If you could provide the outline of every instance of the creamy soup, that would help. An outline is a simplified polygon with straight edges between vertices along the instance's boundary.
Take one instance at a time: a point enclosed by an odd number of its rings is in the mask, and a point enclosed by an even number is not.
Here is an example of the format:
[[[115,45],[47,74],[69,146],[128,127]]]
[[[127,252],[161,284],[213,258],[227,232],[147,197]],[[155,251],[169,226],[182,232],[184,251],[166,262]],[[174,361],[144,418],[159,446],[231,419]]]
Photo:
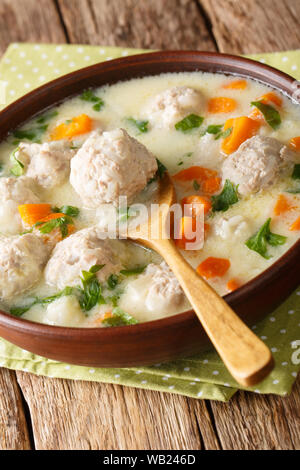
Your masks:
[[[237,289],[269,267],[298,240],[300,232],[300,120],[299,106],[279,92],[252,80],[220,74],[193,72],[146,77],[86,91],[46,111],[15,131],[0,146],[1,175],[0,182],[0,297],[3,310],[32,321],[61,326],[88,327],[107,327],[133,324],[173,315],[187,309],[189,305],[177,280],[159,255],[119,236],[120,227],[136,220],[131,204],[143,203],[149,211],[150,203],[157,202],[158,188],[165,170],[171,175],[181,207],[188,203],[187,211],[178,222],[175,244],[190,264],[222,295]],[[204,214],[201,248],[188,249],[193,238],[194,224]],[[114,236],[111,232],[112,222],[120,224]]]

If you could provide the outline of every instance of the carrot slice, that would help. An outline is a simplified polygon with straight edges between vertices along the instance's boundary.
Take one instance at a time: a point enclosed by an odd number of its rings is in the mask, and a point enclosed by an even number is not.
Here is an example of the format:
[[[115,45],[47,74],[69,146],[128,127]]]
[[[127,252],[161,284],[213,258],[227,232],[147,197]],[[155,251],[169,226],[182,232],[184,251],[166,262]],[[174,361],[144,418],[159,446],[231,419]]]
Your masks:
[[[247,85],[247,81],[243,79],[237,79],[239,80],[235,80],[223,85],[223,88],[226,89],[237,89],[239,90],[246,89]]]
[[[277,216],[284,214],[286,212],[295,208],[285,196],[281,194],[278,198],[274,208],[274,214]]]
[[[296,231],[300,230],[300,217],[297,218],[289,228],[290,231]]]
[[[186,197],[181,200],[181,204],[184,211],[184,205],[191,205],[190,210],[191,214],[190,212],[189,216],[195,217],[201,214],[202,209],[203,207],[204,214],[206,214],[211,210],[212,206],[211,202],[206,198],[198,195],[191,195]]]
[[[45,223],[50,221],[54,219],[58,219],[59,218],[64,217],[67,215],[63,213],[50,213],[50,214],[38,220],[38,222],[40,222]]]
[[[232,128],[231,134],[223,140],[221,147],[224,153],[229,154],[233,152],[238,149],[243,142],[251,137],[256,134],[260,126],[258,122],[246,116],[240,116],[242,117],[232,118],[227,120],[224,126],[224,130]]]
[[[203,192],[210,194],[213,194],[220,190],[221,178],[217,177],[212,177],[210,178],[209,178],[202,183],[202,188]]]
[[[206,168],[198,166],[192,166],[192,167],[182,170],[174,175],[173,176],[174,179],[178,181],[185,181],[200,180],[200,182],[204,181],[207,179],[217,175],[217,172],[213,170]]]
[[[18,208],[19,212],[24,223],[30,226],[34,225],[37,222],[41,219],[47,216],[51,213],[51,205],[49,204],[22,204],[24,205],[19,205]]]
[[[272,103],[279,107],[283,106],[282,105],[282,98],[275,93],[273,92],[268,92],[260,97],[259,100],[265,104],[269,104]]]
[[[221,258],[209,257],[201,263],[197,268],[197,270],[198,274],[199,274],[206,279],[209,279],[215,277],[220,277],[224,276],[230,267],[230,261],[227,259]]]
[[[226,113],[233,112],[237,107],[237,102],[235,99],[226,97],[214,97],[216,98],[211,98],[208,102],[208,112],[213,113]]]
[[[227,286],[227,290],[230,292],[232,292],[240,287],[240,283],[235,279],[232,279],[228,281]]]
[[[177,237],[174,241],[176,246],[181,249],[186,249],[186,244],[188,243],[192,243],[196,240],[196,235],[192,236],[191,235],[195,232],[196,228],[196,219],[193,217],[189,217],[183,216],[180,221],[179,232],[178,239]]]
[[[85,114],[81,114],[81,115],[74,117],[70,122],[61,124],[54,129],[51,135],[51,140],[71,139],[76,136],[84,134],[90,132],[92,129],[92,119]]]
[[[291,139],[290,138],[289,144],[288,144],[291,149],[293,150],[300,151],[300,136],[296,136],[298,137],[295,137]]]

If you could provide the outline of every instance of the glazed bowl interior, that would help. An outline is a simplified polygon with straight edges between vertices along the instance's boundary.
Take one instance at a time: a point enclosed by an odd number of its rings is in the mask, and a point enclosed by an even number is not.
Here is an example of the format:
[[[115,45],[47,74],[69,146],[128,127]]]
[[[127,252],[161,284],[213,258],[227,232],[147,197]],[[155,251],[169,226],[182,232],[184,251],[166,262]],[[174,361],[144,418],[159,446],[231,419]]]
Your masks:
[[[202,327],[192,311],[188,311],[170,317],[131,326],[111,328],[68,328],[35,323],[0,312],[0,336],[29,351],[49,358],[81,365],[109,367],[124,367],[151,364],[194,354],[211,345]],[[0,113],[0,140],[4,139],[8,133],[43,110],[77,94],[86,89],[140,77],[170,72],[185,72],[200,71],[236,75],[257,80],[281,91],[291,98],[293,97],[295,80],[287,75],[266,65],[247,59],[223,54],[192,51],[168,51],[137,55],[102,63],[76,71],[51,82],[37,89],[10,105]],[[297,266],[300,260],[300,240],[269,268],[234,292],[226,295],[225,299],[244,321],[250,324],[262,318],[277,306],[299,285],[300,275]]]

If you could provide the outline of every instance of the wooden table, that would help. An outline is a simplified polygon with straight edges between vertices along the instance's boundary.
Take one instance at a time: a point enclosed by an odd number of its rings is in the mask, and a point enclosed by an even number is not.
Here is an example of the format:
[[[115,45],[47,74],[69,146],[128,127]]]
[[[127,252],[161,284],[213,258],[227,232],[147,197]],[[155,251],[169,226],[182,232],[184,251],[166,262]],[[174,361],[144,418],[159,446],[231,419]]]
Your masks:
[[[7,449],[253,449],[300,449],[300,379],[296,384],[291,396],[285,399],[240,392],[228,404],[190,399],[184,397],[111,385],[44,378],[25,373],[0,369],[0,449]],[[300,0],[150,0],[0,0],[0,54],[12,41],[95,44],[145,48],[215,50],[236,53],[257,53],[300,48]]]

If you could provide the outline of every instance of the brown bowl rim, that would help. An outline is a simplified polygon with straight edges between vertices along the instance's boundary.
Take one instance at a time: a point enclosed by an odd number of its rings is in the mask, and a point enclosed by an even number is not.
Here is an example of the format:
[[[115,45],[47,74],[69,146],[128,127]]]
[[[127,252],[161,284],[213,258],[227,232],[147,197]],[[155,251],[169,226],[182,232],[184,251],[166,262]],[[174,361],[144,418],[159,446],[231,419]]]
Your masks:
[[[120,65],[129,65],[133,62],[139,64],[153,60],[157,63],[166,61],[178,63],[181,58],[188,58],[201,57],[207,59],[207,64],[219,64],[221,68],[211,73],[221,73],[228,75],[253,79],[280,91],[292,99],[291,92],[292,84],[297,80],[289,75],[275,68],[252,59],[229,54],[193,50],[187,51],[170,50],[168,51],[148,52],[119,58],[85,67],[64,75],[37,88],[11,103],[0,112],[0,120],[10,115],[19,104],[29,102],[33,99],[38,99],[39,94],[45,90],[51,90],[51,87],[62,81],[66,81],[80,75],[100,68],[100,72],[108,71],[113,67]],[[128,336],[159,330],[166,327],[175,326],[190,320],[195,316],[194,311],[191,309],[171,316],[134,325],[110,328],[88,327],[66,327],[43,324],[17,317],[0,310],[0,324],[14,330],[22,329],[24,333],[28,332],[42,336],[55,335],[59,340],[69,337],[91,339],[103,339],[111,341],[119,338],[121,332]],[[258,289],[262,290],[266,286],[270,284],[281,275],[281,269],[293,259],[300,259],[300,240],[298,240],[278,260],[257,276],[233,292],[222,297],[230,304],[240,303],[241,298],[254,294]],[[223,65],[244,65],[245,73],[232,73],[222,70]],[[268,81],[268,74],[284,82],[281,87],[270,83],[270,76]],[[256,77],[247,74],[247,70],[256,73]],[[127,80],[121,79],[107,83],[114,83]],[[69,95],[65,100],[79,93]],[[32,118],[37,113],[33,113],[28,119]],[[49,108],[58,103],[56,100]],[[42,108],[39,112],[46,109]],[[165,71],[160,73],[169,73]]]

